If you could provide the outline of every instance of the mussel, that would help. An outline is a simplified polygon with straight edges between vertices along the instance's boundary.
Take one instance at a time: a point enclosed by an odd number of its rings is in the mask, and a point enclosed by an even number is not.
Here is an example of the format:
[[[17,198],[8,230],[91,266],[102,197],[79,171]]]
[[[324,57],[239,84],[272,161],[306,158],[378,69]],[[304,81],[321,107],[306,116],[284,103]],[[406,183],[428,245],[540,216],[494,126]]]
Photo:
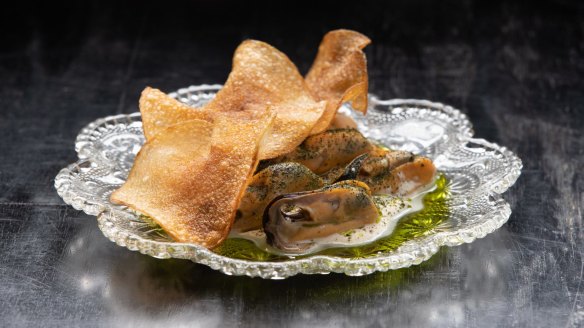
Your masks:
[[[296,162],[304,165],[317,174],[321,174],[337,167],[344,166],[356,157],[372,150],[373,146],[370,141],[366,138],[356,129],[332,129],[309,137],[293,151],[289,153],[268,161],[262,165],[269,165],[274,163],[289,162]]]
[[[312,246],[315,239],[349,231],[377,222],[381,214],[371,196],[371,192],[368,186],[360,181],[352,180],[346,180],[312,191],[293,193],[282,195],[273,199],[266,208],[263,215],[263,227],[266,234],[268,244],[285,252],[299,254]]]
[[[410,194],[432,182],[436,172],[436,168],[430,159],[410,153],[406,151],[393,151],[383,147],[375,145],[370,152],[357,157],[345,167],[336,167],[321,175],[326,184],[338,181],[349,179],[355,179],[364,182],[369,186],[373,193],[388,193],[400,196],[404,196]]]
[[[338,182],[346,180],[356,180],[359,174],[362,167],[370,155],[366,152],[365,154],[359,155],[348,164],[344,167],[340,166],[332,169],[325,173],[320,175],[326,185],[332,184]]]
[[[363,164],[360,171],[361,175],[370,176],[375,176],[381,174],[381,173],[390,171],[399,166],[413,160],[414,154],[410,152],[398,150],[391,150],[380,145],[375,145],[373,149],[369,153],[367,160]]]
[[[255,174],[248,186],[237,211],[233,229],[242,232],[251,230],[260,229],[262,225],[262,215],[267,204],[275,197],[284,194],[318,189],[324,186],[323,180],[302,164],[289,162],[272,165]]]
[[[357,177],[358,180],[366,183],[375,193],[380,192],[386,192],[400,196],[405,196],[432,182],[436,173],[436,169],[433,163],[430,159],[404,151],[393,151],[380,149],[372,152],[362,166]]]

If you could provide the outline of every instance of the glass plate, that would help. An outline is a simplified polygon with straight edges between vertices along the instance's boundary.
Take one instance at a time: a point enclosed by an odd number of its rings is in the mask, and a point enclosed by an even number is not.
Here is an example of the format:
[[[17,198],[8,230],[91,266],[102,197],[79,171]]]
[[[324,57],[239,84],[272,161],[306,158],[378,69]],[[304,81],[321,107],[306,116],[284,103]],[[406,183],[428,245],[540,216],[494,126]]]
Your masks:
[[[471,124],[463,113],[449,106],[424,100],[381,100],[371,94],[367,117],[355,114],[346,108],[340,109],[356,119],[362,132],[368,137],[379,141],[392,148],[407,150],[430,157],[448,180],[448,206],[450,213],[446,220],[422,235],[404,242],[396,249],[380,252],[371,257],[357,258],[317,255],[282,261],[241,260],[220,255],[198,245],[174,242],[159,229],[153,226],[125,207],[113,204],[109,200],[109,195],[125,181],[136,155],[144,141],[140,113],[111,116],[96,120],[83,129],[78,136],[75,145],[79,160],[60,171],[55,180],[55,188],[65,202],[88,214],[97,216],[99,228],[107,238],[121,246],[158,258],[182,258],[203,264],[229,275],[243,275],[274,279],[281,279],[300,273],[309,274],[337,272],[355,276],[407,267],[429,259],[442,246],[453,246],[471,242],[494,231],[506,222],[511,213],[510,206],[499,195],[514,184],[521,172],[522,164],[518,157],[505,148],[481,139],[472,138],[473,132]],[[178,90],[170,95],[183,103],[198,107],[212,99],[221,85],[200,85]]]

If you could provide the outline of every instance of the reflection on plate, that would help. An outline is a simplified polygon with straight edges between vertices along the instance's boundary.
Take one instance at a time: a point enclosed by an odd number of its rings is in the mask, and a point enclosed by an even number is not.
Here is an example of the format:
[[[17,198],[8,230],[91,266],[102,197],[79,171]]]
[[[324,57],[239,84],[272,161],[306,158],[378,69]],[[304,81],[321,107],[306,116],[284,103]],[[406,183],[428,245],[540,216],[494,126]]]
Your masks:
[[[174,242],[159,228],[125,207],[113,204],[109,200],[110,193],[124,183],[136,155],[144,141],[139,113],[112,116],[96,120],[81,131],[74,144],[80,160],[60,171],[55,180],[55,187],[65,202],[88,214],[97,216],[99,227],[105,236],[119,245],[158,258],[176,258],[189,259],[230,275],[259,276],[263,278],[280,279],[300,273],[308,274],[338,272],[350,275],[361,275],[405,267],[421,263],[437,252],[440,246],[452,246],[470,242],[495,230],[507,221],[511,212],[509,205],[499,195],[513,185],[520,174],[522,166],[520,159],[507,149],[484,140],[472,138],[472,127],[465,115],[449,106],[422,100],[380,100],[370,95],[370,107],[366,117],[343,108],[344,112],[357,120],[360,130],[367,136],[395,149],[403,149],[430,157],[446,178],[448,197],[440,200],[447,203],[448,216],[439,220],[426,216],[414,218],[406,230],[397,228],[390,238],[389,247],[372,248],[366,253],[353,251],[327,252],[291,259],[272,256],[246,248],[252,246],[232,240],[214,252],[200,246]],[[201,85],[178,90],[170,96],[190,105],[199,106],[213,98],[220,85]]]

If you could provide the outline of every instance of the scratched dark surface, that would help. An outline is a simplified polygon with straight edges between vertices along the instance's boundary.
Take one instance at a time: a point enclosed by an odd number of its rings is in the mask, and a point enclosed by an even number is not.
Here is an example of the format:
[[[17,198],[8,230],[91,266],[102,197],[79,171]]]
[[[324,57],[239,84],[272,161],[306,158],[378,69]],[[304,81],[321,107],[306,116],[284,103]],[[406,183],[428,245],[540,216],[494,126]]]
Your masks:
[[[487,327],[584,327],[583,265],[584,237],[582,219],[584,200],[584,5],[574,0],[525,5],[466,1],[393,1],[389,4],[359,1],[358,5],[266,2],[247,6],[238,3],[185,1],[172,3],[126,2],[122,4],[76,3],[43,5],[21,4],[18,8],[2,7],[0,66],[0,326],[192,326],[379,327],[390,326]],[[64,204],[53,189],[53,178],[61,168],[76,160],[73,144],[77,132],[93,119],[117,113],[136,112],[139,93],[147,84],[169,91],[192,84],[222,83],[229,71],[232,52],[239,42],[249,37],[266,41],[285,51],[303,72],[309,67],[324,32],[341,27],[359,30],[375,41],[367,50],[371,90],[385,98],[421,98],[447,103],[466,112],[475,126],[476,136],[507,146],[522,158],[525,169],[516,184],[504,195],[514,210],[507,224],[484,239],[460,247],[446,248],[422,266],[362,277],[329,276],[298,276],[282,281],[264,281],[258,278],[231,277],[187,261],[154,259],[111,244],[98,230],[95,219]]]

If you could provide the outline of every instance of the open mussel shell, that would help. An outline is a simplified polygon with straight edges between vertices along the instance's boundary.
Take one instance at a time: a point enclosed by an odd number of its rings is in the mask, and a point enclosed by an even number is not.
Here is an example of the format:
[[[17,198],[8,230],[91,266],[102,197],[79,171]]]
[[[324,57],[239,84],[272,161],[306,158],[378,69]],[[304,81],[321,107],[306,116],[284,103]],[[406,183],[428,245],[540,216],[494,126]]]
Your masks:
[[[357,157],[348,164],[345,169],[341,176],[338,177],[335,181],[335,183],[338,182],[349,180],[353,180],[357,179],[358,176],[361,169],[361,168],[369,156],[370,155],[366,153],[361,155]]]
[[[233,229],[242,232],[259,229],[262,227],[262,216],[265,209],[272,199],[280,195],[322,188],[324,184],[323,180],[302,164],[291,162],[285,162],[271,165],[253,176],[240,203],[234,224]]]
[[[369,188],[361,182],[354,180],[347,180],[327,186],[318,190],[286,194],[274,198],[265,209],[263,219],[263,225],[268,244],[286,253],[299,254],[314,246],[318,239],[359,228],[377,221],[380,217],[380,213],[371,196]]]

